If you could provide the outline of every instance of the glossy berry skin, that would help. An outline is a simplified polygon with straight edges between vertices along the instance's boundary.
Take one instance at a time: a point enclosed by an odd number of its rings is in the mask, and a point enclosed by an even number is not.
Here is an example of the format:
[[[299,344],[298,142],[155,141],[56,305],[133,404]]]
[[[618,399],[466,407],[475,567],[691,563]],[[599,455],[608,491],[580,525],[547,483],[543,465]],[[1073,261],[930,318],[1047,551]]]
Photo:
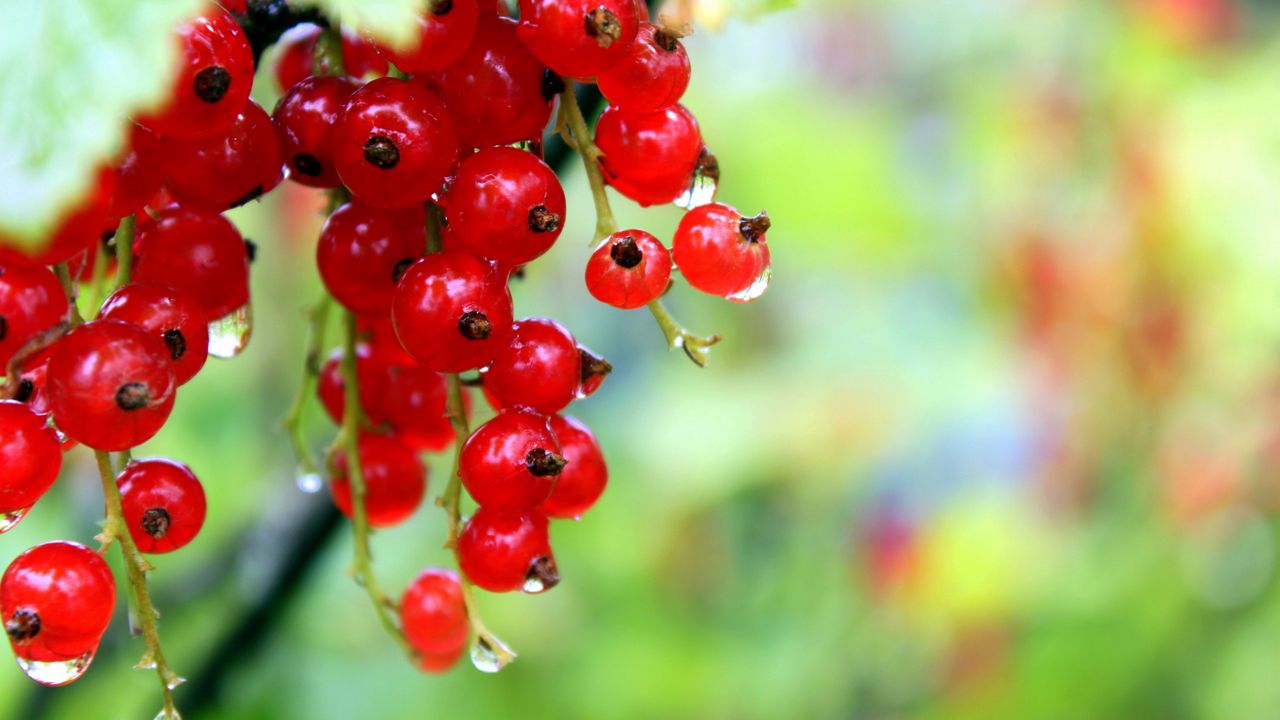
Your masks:
[[[301,81],[313,75],[316,57],[315,47],[322,29],[311,23],[302,23],[291,28],[283,34],[278,42],[277,61],[275,68],[275,77],[279,90],[284,93]],[[388,69],[386,60],[380,56],[373,45],[356,35],[343,31],[342,36],[342,53],[346,74],[354,78],[361,78],[367,75],[385,75]],[[322,69],[328,74],[327,62],[322,62]]]
[[[161,136],[188,139],[211,136],[228,131],[249,97],[253,81],[254,67],[252,51],[248,40],[240,26],[231,15],[212,3],[207,3],[203,13],[182,26],[179,31],[182,47],[178,70],[167,104],[156,113],[140,118],[140,122]]]
[[[57,342],[50,357],[47,377],[50,405],[57,427],[68,436],[96,450],[123,451],[145,442],[158,432],[173,407],[176,385],[168,350],[163,341],[137,326],[116,319],[101,319],[82,325]]]
[[[0,262],[0,373],[6,367],[14,354],[19,350],[35,335],[55,325],[65,317],[68,307],[66,297],[56,276],[48,268]]]
[[[426,241],[424,212],[418,207],[399,210],[385,210],[351,202],[337,209],[324,224],[317,247],[317,259],[320,275],[331,295],[346,308],[357,314],[386,315],[390,312],[393,293],[401,276],[424,252]]]
[[[350,96],[333,132],[333,158],[338,175],[357,200],[378,208],[405,208],[421,204],[440,188],[458,160],[459,147],[453,124],[442,102],[421,83],[381,77],[369,83]]]
[[[558,412],[572,402],[578,394],[582,369],[576,341],[566,328],[552,320],[544,318],[530,318],[514,323],[508,342],[484,373],[484,387],[504,408],[524,407],[547,416]]]
[[[482,12],[472,44],[460,58],[431,78],[432,85],[437,88],[454,120],[459,139],[464,146],[479,148],[539,139],[550,118],[555,95],[563,85],[559,78],[548,79],[546,67],[534,57],[516,35],[515,22],[507,18],[491,17]]]
[[[683,106],[677,104],[656,113],[633,113],[610,107],[603,112],[596,127],[595,142],[603,153],[600,163],[607,182],[624,195],[643,206],[667,203],[674,200],[691,185],[703,144],[696,120]]]
[[[51,487],[61,467],[62,453],[56,433],[48,426],[46,419],[24,403],[11,400],[0,401],[0,466],[5,470],[0,475],[0,515],[18,511],[31,506]]]
[[[387,414],[384,408],[384,399],[387,394],[387,371],[381,358],[369,344],[361,342],[356,344],[356,370],[363,415],[373,426],[380,426],[387,422]],[[317,395],[330,418],[336,424],[340,424],[345,413],[345,384],[341,367],[343,349],[339,348],[334,351],[321,369],[317,383]]]
[[[203,487],[193,472],[185,464],[162,458],[150,458],[130,462],[116,479],[121,496],[124,520],[134,541],[141,552],[155,554],[172,552],[190,543],[200,531],[206,516],[206,499]]]
[[[385,387],[382,404],[388,423],[399,440],[420,451],[442,451],[454,441],[455,433],[446,412],[447,388],[445,377],[439,373],[417,365],[401,365],[388,363],[385,367]],[[464,410],[469,408],[469,397],[464,394]]]
[[[520,0],[519,37],[542,62],[563,77],[590,78],[608,69],[624,58],[636,38],[639,22],[633,0]]]
[[[440,568],[427,568],[420,573],[405,590],[399,603],[401,626],[406,637],[417,652],[425,656],[449,656],[467,645],[470,626],[459,578],[454,572]]]
[[[551,430],[545,416],[518,410],[505,410],[475,430],[463,445],[459,462],[459,475],[470,496],[482,507],[504,510],[532,510],[548,498],[557,479],[565,465],[557,438]]]
[[[418,34],[414,47],[402,51],[379,46],[379,51],[403,73],[418,73],[440,70],[459,58],[469,46],[474,36],[478,18],[478,8],[476,0],[431,0],[417,20]]]
[[[674,235],[672,250],[675,263],[691,286],[706,293],[730,298],[749,289],[769,269],[770,257],[765,234],[769,227],[769,218],[764,212],[753,218],[745,218],[736,208],[720,203],[710,203],[690,210],[683,216]]]
[[[129,128],[129,146],[115,169],[115,184],[107,214],[113,218],[121,218],[140,212],[160,188],[164,180],[160,170],[160,140],[156,135],[141,125],[131,124]]]
[[[561,232],[565,213],[565,196],[558,178],[547,164],[531,153],[516,148],[495,147],[482,150],[466,158],[460,164],[444,201],[445,212],[449,227],[456,234],[457,248],[510,265],[524,264],[540,256],[550,248]]]
[[[404,350],[395,334],[390,314],[381,316],[360,316],[356,317],[357,325],[357,336],[363,341],[368,343],[382,362],[391,365],[415,365],[417,361]]]
[[[642,24],[635,40],[622,59],[597,77],[598,88],[612,106],[631,112],[645,113],[663,110],[679,102],[689,83],[691,72],[690,63],[686,52],[679,40],[647,22]]]
[[[374,434],[361,434],[358,443],[361,466],[366,489],[365,504],[369,524],[375,527],[389,527],[404,521],[418,508],[425,493],[426,472],[415,452],[391,436]],[[348,477],[348,461],[345,452],[339,451],[334,458],[334,472],[331,482],[331,492],[335,503],[344,514],[351,518],[353,510],[350,484]]]
[[[593,506],[605,490],[608,475],[606,463],[596,437],[583,422],[574,417],[557,415],[550,418],[550,426],[561,443],[561,453],[568,462],[561,474],[551,495],[539,508],[540,512],[554,518],[578,518]]]
[[[133,278],[136,282],[181,288],[194,298],[210,321],[218,320],[249,302],[249,261],[246,245],[233,224],[221,215],[212,212],[174,207],[165,211],[152,223],[140,223],[139,236],[135,246],[135,263]]]
[[[34,546],[16,557],[0,578],[0,615],[15,655],[26,660],[49,662],[73,659],[94,649],[110,622],[115,602],[115,584],[109,567],[98,553],[74,542],[53,541]]]
[[[425,256],[406,271],[399,282],[392,302],[392,318],[396,333],[404,349],[425,367],[440,372],[460,372],[481,367],[489,363],[505,344],[512,320],[512,300],[503,275],[495,264],[466,253],[446,251]]]
[[[637,309],[660,297],[667,289],[670,279],[672,262],[669,252],[655,236],[640,230],[630,229],[617,232],[610,236],[592,253],[586,265],[585,278],[587,288],[591,295],[601,302],[622,309]]]
[[[183,206],[220,212],[257,198],[277,185],[282,178],[282,160],[280,142],[276,129],[266,112],[250,99],[242,107],[230,126],[223,132],[200,138],[187,140],[170,138],[162,139],[159,153],[161,170],[171,195]]]
[[[280,138],[282,155],[290,170],[290,180],[312,187],[333,188],[341,184],[332,160],[332,135],[337,119],[351,94],[358,90],[359,84],[348,77],[318,76],[305,78],[290,88],[277,104],[272,117]]]
[[[204,365],[208,356],[208,321],[198,303],[189,294],[169,287],[139,283],[132,283],[119,289],[106,300],[99,313],[100,317],[117,319],[136,325],[164,342],[177,385],[183,385],[194,377]]]
[[[511,512],[480,507],[466,523],[458,538],[457,547],[460,569],[473,584],[492,592],[506,592],[523,589],[527,592],[539,592],[553,587],[559,580],[547,532],[548,522],[546,516],[535,512]]]

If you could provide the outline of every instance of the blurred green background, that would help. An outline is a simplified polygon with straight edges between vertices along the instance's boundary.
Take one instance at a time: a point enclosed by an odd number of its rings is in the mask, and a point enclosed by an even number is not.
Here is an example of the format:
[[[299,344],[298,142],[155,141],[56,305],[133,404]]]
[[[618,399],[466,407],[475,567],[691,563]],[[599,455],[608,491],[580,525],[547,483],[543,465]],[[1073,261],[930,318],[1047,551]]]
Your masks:
[[[518,315],[553,315],[617,368],[599,393],[569,409],[598,431],[611,468],[610,488],[595,511],[551,529],[564,582],[545,596],[481,596],[485,620],[522,658],[495,677],[462,666],[439,678],[414,671],[380,631],[364,596],[347,575],[351,541],[345,524],[263,622],[250,623],[213,666],[208,658],[279,575],[282,551],[325,495],[299,491],[290,447],[276,428],[300,376],[305,309],[319,293],[311,254],[323,199],[290,184],[232,217],[260,247],[253,277],[255,336],[243,357],[211,365],[183,391],[169,426],[142,450],[190,463],[209,491],[209,523],[188,550],[156,559],[153,579],[167,655],[193,683],[177,692],[189,718],[1256,718],[1280,716],[1280,593],[1276,579],[1280,495],[1280,20],[1268,4],[1220,0],[988,0],[984,2],[816,0],[782,12],[730,20],[687,41],[695,72],[687,100],[724,169],[719,200],[773,216],[774,287],[759,301],[741,307],[677,287],[669,303],[691,329],[725,335],[705,371],[666,349],[652,318],[595,304],[581,282],[594,217],[580,166],[565,173],[570,218],[560,243],[514,287]],[[159,708],[154,674],[129,670],[141,651],[120,612],[90,673],[66,689],[38,689],[15,669],[0,674],[0,715],[15,718],[143,718]],[[0,563],[51,537],[92,542],[101,502],[91,456],[70,453],[63,479],[18,528],[0,539]],[[427,503],[407,524],[375,535],[376,574],[394,594],[424,565],[445,563],[443,513]],[[642,210],[614,195],[621,222],[670,238],[678,209]],[[317,448],[332,430],[314,404],[307,419]],[[731,0],[703,1],[702,18],[733,12]],[[446,463],[433,457],[430,495],[442,490]],[[274,90],[260,81],[259,98],[270,108]]]

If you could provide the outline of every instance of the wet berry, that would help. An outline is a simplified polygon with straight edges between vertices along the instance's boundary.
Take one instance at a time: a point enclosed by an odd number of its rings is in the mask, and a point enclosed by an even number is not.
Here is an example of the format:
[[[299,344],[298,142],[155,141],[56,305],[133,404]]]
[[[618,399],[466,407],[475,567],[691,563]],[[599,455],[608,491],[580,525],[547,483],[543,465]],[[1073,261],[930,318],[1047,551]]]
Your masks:
[[[249,99],[234,118],[230,126],[222,132],[200,138],[187,140],[166,138],[161,141],[159,152],[160,166],[170,193],[182,206],[220,212],[257,198],[274,187],[283,178],[280,140],[270,118],[258,104]]]
[[[498,147],[482,150],[466,158],[459,166],[444,202],[447,220],[458,241],[457,248],[510,265],[525,264],[546,252],[560,235],[565,217],[565,196],[559,180],[549,166],[533,154],[519,149]]]
[[[643,23],[635,40],[622,59],[597,77],[598,86],[611,105],[622,110],[644,113],[660,111],[676,104],[684,94],[690,79],[690,63],[684,48],[678,39],[652,24]]]
[[[683,106],[677,104],[661,111],[650,113],[634,113],[611,107],[603,112],[596,127],[595,142],[604,154],[599,160],[607,182],[624,195],[644,206],[672,202],[691,185],[703,144],[696,120]]]
[[[460,570],[476,586],[494,592],[521,590],[528,592],[541,592],[558,584],[559,577],[547,534],[548,521],[544,515],[534,512],[514,512],[490,509],[481,507],[469,518],[459,536],[457,548]]]
[[[426,241],[424,214],[420,208],[389,210],[374,208],[353,201],[335,211],[324,224],[317,247],[317,265],[326,287],[336,300],[354,313],[386,316],[390,311],[393,293],[401,276],[424,252]]]
[[[100,317],[117,319],[131,323],[161,339],[166,347],[177,385],[184,384],[193,378],[204,365],[208,356],[209,332],[206,316],[192,296],[185,292],[168,287],[150,284],[132,283],[114,292],[101,307]]]
[[[203,487],[193,472],[185,464],[162,458],[150,458],[130,462],[116,479],[121,496],[124,519],[131,536],[141,552],[157,554],[172,552],[190,543],[200,531],[206,517],[206,500]]]
[[[633,309],[641,307],[661,296],[666,290],[670,281],[672,261],[669,253],[659,240],[649,233],[639,230],[631,229],[617,232],[607,238],[593,253],[587,263],[585,275],[587,289],[598,301],[623,309]]]
[[[546,318],[529,318],[515,323],[506,345],[497,355],[484,374],[484,385],[502,407],[524,407],[545,415],[555,414],[568,405],[578,395],[582,372],[580,353],[573,337],[562,325]]]
[[[194,298],[211,321],[222,318],[249,302],[248,276],[249,262],[246,245],[233,224],[222,216],[212,212],[174,207],[161,213],[153,223],[140,223],[139,236],[135,246],[135,263],[133,279],[138,282],[181,288]]]
[[[759,293],[752,291],[759,283],[767,280],[770,264],[766,233],[770,226],[770,220],[765,212],[753,217],[745,217],[733,207],[718,202],[694,208],[685,214],[676,230],[672,245],[673,257],[678,268],[690,285],[706,293],[743,301],[754,299]]]
[[[550,68],[562,76],[577,78],[591,78],[612,67],[626,56],[637,35],[639,21],[634,0],[520,0],[519,36],[537,57]]]
[[[475,430],[463,445],[459,463],[459,475],[469,494],[480,506],[504,510],[529,510],[535,508],[549,496],[555,483],[565,466],[565,459],[559,454],[560,446],[544,415],[517,410],[505,410]]]
[[[512,321],[512,301],[504,279],[496,265],[470,254],[459,252],[442,252],[426,256],[410,267],[401,278],[393,298],[392,317],[396,332],[405,350],[425,367],[442,372],[458,372],[479,368],[489,363],[503,347]]]
[[[0,617],[15,655],[26,660],[45,662],[70,660],[93,650],[110,622],[115,602],[115,584],[110,569],[99,554],[79,544],[65,541],[54,541],[40,544],[25,551],[12,561],[0,579]]]
[[[56,433],[48,426],[46,419],[22,401],[0,401],[0,467],[5,468],[0,475],[0,515],[14,512],[30,507],[53,485],[61,466],[62,452]]]
[[[442,568],[429,568],[422,571],[405,590],[399,604],[401,624],[406,637],[414,648],[425,660],[429,658],[435,661],[422,666],[424,670],[439,672],[451,666],[453,662],[442,662],[453,656],[455,661],[466,646],[470,628],[461,585],[457,575],[453,572]]]
[[[558,479],[550,497],[538,509],[551,518],[578,518],[591,508],[603,493],[607,483],[607,466],[596,437],[586,425],[574,417],[557,415],[550,418],[550,426],[560,442],[562,454],[568,462]]]
[[[328,188],[337,187],[340,183],[333,161],[332,148],[334,126],[350,95],[358,89],[358,83],[347,77],[319,76],[305,79],[292,86],[278,102],[272,117],[279,134],[283,159],[290,169],[290,179],[307,186]]]

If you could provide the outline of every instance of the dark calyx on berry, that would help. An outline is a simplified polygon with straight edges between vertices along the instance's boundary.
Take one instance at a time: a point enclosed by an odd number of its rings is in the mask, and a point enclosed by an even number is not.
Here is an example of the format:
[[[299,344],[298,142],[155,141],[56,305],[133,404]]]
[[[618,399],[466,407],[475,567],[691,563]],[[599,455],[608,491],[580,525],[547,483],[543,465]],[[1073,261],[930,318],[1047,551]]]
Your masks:
[[[319,160],[311,154],[301,152],[294,155],[292,159],[292,163],[295,170],[304,175],[311,177],[318,177],[323,172],[323,168]]]
[[[653,38],[654,44],[664,51],[669,52],[675,51],[677,47],[678,38],[674,35],[660,28],[654,32]]]
[[[531,230],[539,233],[556,231],[560,227],[561,221],[561,217],[549,209],[544,205],[536,205],[530,209],[528,217],[528,224]]]
[[[12,399],[18,402],[23,403],[28,402],[32,397],[34,393],[35,387],[32,381],[27,378],[21,378],[15,391]]]
[[[771,228],[771,222],[766,212],[763,209],[760,213],[753,217],[743,217],[739,222],[739,229],[744,238],[750,242],[755,243]]]
[[[587,13],[584,19],[587,34],[595,38],[600,48],[609,48],[621,35],[621,24],[616,15],[603,6],[599,6],[593,10]]]
[[[607,375],[612,372],[613,368],[611,364],[603,358],[594,354],[588,350],[580,348],[581,381],[584,383],[589,379],[594,377]]]
[[[695,166],[695,177],[708,178],[717,181],[720,179],[720,169],[717,158],[708,148],[704,146],[701,151],[697,162]]]
[[[257,254],[257,244],[251,240],[246,238],[244,242],[246,250],[246,254],[249,262],[252,263],[256,260]]]
[[[531,564],[526,577],[526,581],[536,581],[544,591],[557,585],[560,581],[558,570],[552,558],[544,555],[536,558]]]
[[[4,340],[7,335],[8,326],[7,320],[2,316],[0,316],[0,340]]]
[[[614,241],[610,249],[610,257],[620,268],[631,269],[639,265],[643,258],[643,253],[632,236],[627,235]]]
[[[472,340],[482,340],[487,338],[492,330],[492,325],[486,315],[480,312],[472,311],[463,314],[458,323],[458,329],[465,338]]]
[[[551,69],[546,69],[543,75],[541,88],[544,99],[550,101],[565,90],[566,86],[562,77]]]
[[[444,15],[449,13],[453,8],[453,0],[432,0],[429,5],[430,11],[433,15]]]
[[[392,270],[392,278],[393,282],[398,283],[400,279],[410,266],[415,262],[415,258],[403,258],[395,264]]]
[[[144,383],[132,382],[120,386],[115,396],[116,405],[123,410],[130,411],[146,407],[151,401],[149,390]]]
[[[200,99],[211,104],[219,102],[227,93],[233,80],[229,70],[220,66],[210,66],[197,73],[193,82],[193,90]]]
[[[399,150],[390,138],[379,135],[368,137],[363,147],[366,161],[381,169],[389,169],[395,167],[399,160]]]
[[[179,329],[174,328],[166,331],[162,336],[165,343],[169,350],[171,359],[178,360],[184,356],[187,348],[185,338]]]
[[[5,621],[5,632],[13,642],[23,642],[31,639],[38,635],[41,629],[41,624],[38,614],[29,610],[22,609],[14,612],[10,619]]]
[[[525,460],[526,467],[532,475],[539,477],[558,476],[569,461],[560,455],[550,452],[542,448],[534,448],[527,453]]]
[[[159,540],[164,538],[168,533],[171,523],[171,519],[169,513],[163,508],[156,507],[148,509],[144,512],[141,521],[141,526],[148,535],[154,539]]]

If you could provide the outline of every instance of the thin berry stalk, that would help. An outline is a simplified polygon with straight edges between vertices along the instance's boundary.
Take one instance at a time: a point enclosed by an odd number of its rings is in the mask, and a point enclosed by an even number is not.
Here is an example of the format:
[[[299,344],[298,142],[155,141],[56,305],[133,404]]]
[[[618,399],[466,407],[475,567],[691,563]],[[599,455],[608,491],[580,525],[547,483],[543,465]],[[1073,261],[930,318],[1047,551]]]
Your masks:
[[[281,422],[281,426],[288,434],[301,470],[306,473],[315,473],[319,471],[303,432],[302,421],[307,401],[312,395],[319,375],[321,354],[324,349],[329,316],[333,305],[333,299],[325,292],[308,312],[308,342],[304,358],[303,373],[297,392],[288,412]]]

